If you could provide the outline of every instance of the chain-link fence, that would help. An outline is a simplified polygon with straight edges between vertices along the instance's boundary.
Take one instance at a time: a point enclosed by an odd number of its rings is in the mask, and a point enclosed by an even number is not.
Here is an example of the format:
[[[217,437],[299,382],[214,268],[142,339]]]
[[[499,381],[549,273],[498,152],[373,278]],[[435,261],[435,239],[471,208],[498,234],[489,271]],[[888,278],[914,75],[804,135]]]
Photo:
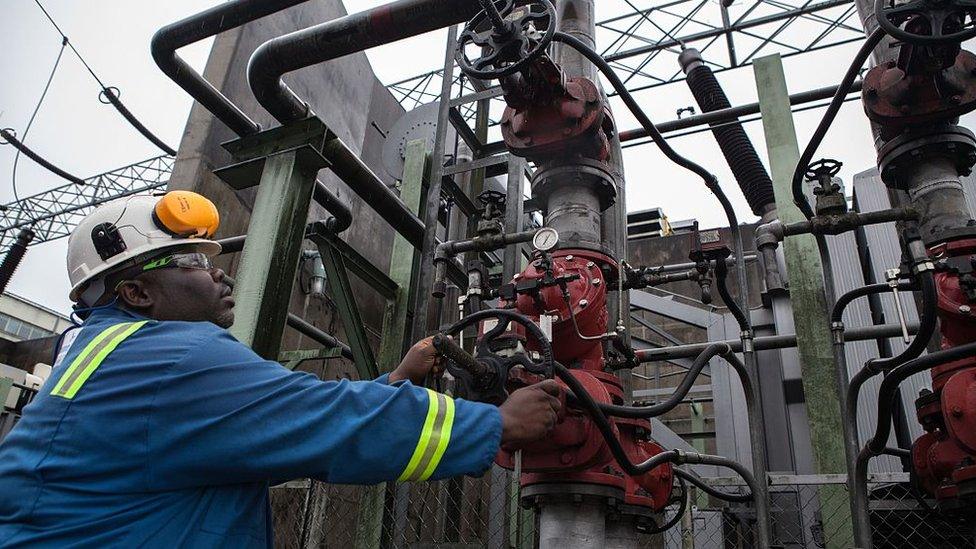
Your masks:
[[[271,489],[276,546],[287,549],[388,547],[417,549],[504,548],[528,549],[537,546],[537,514],[519,506],[518,486],[510,472],[495,467],[482,478],[462,477],[427,483],[391,484],[363,487],[297,481]],[[848,492],[844,475],[770,475],[771,525],[774,548],[851,548],[853,543]],[[872,475],[870,484],[872,525],[875,549],[904,548],[937,549],[976,547],[976,531],[969,521],[949,519],[911,489],[907,474]],[[632,538],[634,548],[721,549],[754,547],[755,512],[749,504],[726,503],[691,488],[688,493],[688,511],[675,526],[661,535],[639,534]],[[742,489],[740,479],[724,477],[702,479],[717,489],[735,492]],[[662,521],[673,517],[678,505],[668,508]]]

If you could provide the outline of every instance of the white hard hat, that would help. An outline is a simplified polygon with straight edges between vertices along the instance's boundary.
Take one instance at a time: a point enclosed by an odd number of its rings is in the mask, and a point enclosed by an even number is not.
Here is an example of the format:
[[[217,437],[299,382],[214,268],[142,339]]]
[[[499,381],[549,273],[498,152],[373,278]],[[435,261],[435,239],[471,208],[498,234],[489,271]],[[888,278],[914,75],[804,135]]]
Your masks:
[[[98,295],[81,295],[88,285],[122,266],[127,267],[164,249],[189,246],[210,256],[220,254],[221,245],[209,239],[217,229],[219,217],[213,203],[201,195],[187,191],[172,191],[163,196],[134,196],[116,200],[101,206],[81,221],[69,237],[67,256],[67,266],[71,289],[68,297],[76,303],[80,300],[89,305],[102,295],[104,288],[101,284],[94,285],[90,293]]]

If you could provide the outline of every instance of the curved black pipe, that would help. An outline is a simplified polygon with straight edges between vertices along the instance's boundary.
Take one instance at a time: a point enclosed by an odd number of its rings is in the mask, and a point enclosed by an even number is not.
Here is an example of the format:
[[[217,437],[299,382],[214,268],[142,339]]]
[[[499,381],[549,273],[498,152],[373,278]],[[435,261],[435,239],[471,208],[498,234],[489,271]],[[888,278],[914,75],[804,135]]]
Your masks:
[[[256,134],[261,130],[260,125],[250,119],[244,112],[176,54],[177,49],[226,31],[301,3],[308,0],[238,0],[219,5],[161,28],[154,35],[151,42],[151,53],[158,67],[193,98],[240,137]],[[318,179],[313,190],[313,199],[335,217],[328,227],[338,233],[351,226],[352,216],[350,207]],[[106,90],[107,97],[115,104],[114,95]]]
[[[463,22],[477,14],[481,8],[477,2],[469,0],[400,0],[376,8],[349,15],[284,35],[264,43],[255,50],[248,63],[247,74],[249,85],[258,102],[277,119],[283,123],[301,119],[311,114],[311,108],[283,82],[282,76],[287,73],[377,46]]]
[[[919,274],[919,280],[922,296],[922,310],[920,316],[920,325],[919,330],[912,342],[897,356],[872,361],[872,368],[879,371],[887,370],[919,356],[926,349],[936,330],[938,317],[937,311],[938,301],[938,295],[933,271],[929,270]]]
[[[859,50],[848,69],[812,137],[800,157],[795,168],[792,180],[792,192],[794,202],[808,220],[814,216],[813,210],[803,190],[803,177],[816,151],[837,114],[861,68],[874,49],[886,35],[884,31],[879,28],[870,34]]]
[[[712,133],[754,214],[761,217],[769,207],[775,204],[772,182],[754,147],[737,118],[733,118],[730,123],[710,124]],[[702,112],[706,113],[731,108],[731,104],[711,69],[703,63],[700,52],[692,47],[682,51],[678,58],[686,77],[686,82]]]
[[[176,156],[177,152],[155,135],[134,116],[121,101],[114,88],[103,87],[102,93],[106,96],[107,99],[124,118],[138,131],[147,139],[168,155],[172,156]]]
[[[83,179],[69,173],[54,165],[36,153],[17,139],[15,135],[8,129],[0,129],[0,136],[26,156],[30,158],[44,168],[58,176],[66,180],[79,185],[85,185],[86,183]]]
[[[732,315],[733,315],[742,331],[748,331],[750,328],[750,324],[746,315],[732,296],[729,290],[727,281],[728,269],[726,262],[723,260],[715,262],[716,285],[720,296]]]
[[[952,361],[976,356],[976,342],[927,354],[907,362],[891,370],[884,378],[879,389],[878,404],[878,422],[874,435],[865,447],[874,455],[880,454],[884,449],[890,434],[892,410],[894,400],[900,383],[915,374]]]
[[[154,35],[151,41],[151,53],[157,65],[163,72],[210,112],[240,136],[250,135],[260,131],[260,126],[249,118],[240,108],[222,94],[201,75],[175,53],[180,48],[277,12],[307,0],[237,0],[223,3],[161,28]]]
[[[20,264],[27,250],[28,246],[35,236],[34,231],[29,227],[24,227],[19,231],[15,242],[12,244],[2,262],[0,262],[0,293],[4,292],[14,273]]]
[[[680,489],[679,494],[676,499],[673,495],[668,504],[678,499],[679,505],[674,515],[669,521],[662,525],[646,531],[645,534],[649,535],[653,535],[665,532],[678,524],[687,510],[688,498],[688,491],[687,484],[682,476],[677,475],[678,468],[674,468]]]
[[[680,404],[687,395],[698,376],[711,358],[721,354],[731,353],[731,348],[726,343],[715,343],[710,345],[701,353],[697,356],[680,383],[666,400],[650,406],[630,406],[607,404],[600,404],[599,408],[606,414],[610,416],[641,419],[660,416],[672,410]]]
[[[718,490],[702,481],[695,475],[680,468],[676,467],[673,470],[675,475],[679,478],[687,481],[694,485],[710,496],[726,501],[742,503],[751,501],[754,496],[750,493],[744,494],[734,493],[730,493]]]
[[[831,313],[830,319],[832,323],[837,322],[842,322],[843,313],[848,305],[856,299],[866,296],[875,294],[884,293],[891,290],[891,286],[886,283],[878,283],[856,288],[840,296],[835,303]],[[899,282],[896,288],[900,291],[914,291],[919,287],[913,282]]]

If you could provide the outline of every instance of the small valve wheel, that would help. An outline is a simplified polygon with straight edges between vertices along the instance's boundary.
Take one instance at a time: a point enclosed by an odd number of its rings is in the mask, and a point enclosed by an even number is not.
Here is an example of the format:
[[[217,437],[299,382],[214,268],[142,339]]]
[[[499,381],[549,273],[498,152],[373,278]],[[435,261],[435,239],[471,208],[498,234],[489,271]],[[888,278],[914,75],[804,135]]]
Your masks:
[[[811,181],[821,181],[824,177],[832,178],[838,174],[843,164],[837,160],[825,158],[810,164],[805,173],[807,179]]]
[[[543,54],[551,42],[556,29],[556,10],[548,0],[531,0],[524,2],[509,0],[481,0],[486,9],[478,13],[466,26],[459,37],[455,56],[460,68],[468,77],[483,80],[499,79],[525,69],[530,63]],[[503,3],[499,9],[495,3]]]
[[[976,37],[976,0],[914,0],[898,5],[886,5],[893,0],[876,0],[875,13],[879,26],[888,34],[897,40],[911,44],[926,45],[957,43]],[[928,34],[921,34],[915,31],[901,28],[901,24],[916,18],[928,27]],[[908,24],[914,28],[916,22],[912,21]]]

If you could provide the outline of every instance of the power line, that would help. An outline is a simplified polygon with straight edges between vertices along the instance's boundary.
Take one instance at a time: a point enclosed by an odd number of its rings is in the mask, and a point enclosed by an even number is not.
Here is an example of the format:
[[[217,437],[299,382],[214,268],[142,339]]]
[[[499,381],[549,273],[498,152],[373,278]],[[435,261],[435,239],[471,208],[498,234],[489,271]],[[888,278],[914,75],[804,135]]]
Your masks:
[[[26,141],[27,136],[48,92],[61,60],[66,46],[69,44],[68,39],[64,37],[58,54],[42,92],[20,139],[22,143]],[[18,147],[13,163],[11,177],[13,193],[15,201],[19,201],[19,197],[17,189],[17,170],[21,151]]]
[[[151,142],[170,156],[175,156],[177,152],[154,134],[131,113],[120,100],[119,88],[107,86],[98,76],[85,59],[70,41],[68,37],[39,0],[33,0],[55,29],[62,37],[63,41],[72,51],[102,89],[99,98],[100,102],[113,105],[120,114],[138,131]],[[107,101],[101,99],[103,93]]]

